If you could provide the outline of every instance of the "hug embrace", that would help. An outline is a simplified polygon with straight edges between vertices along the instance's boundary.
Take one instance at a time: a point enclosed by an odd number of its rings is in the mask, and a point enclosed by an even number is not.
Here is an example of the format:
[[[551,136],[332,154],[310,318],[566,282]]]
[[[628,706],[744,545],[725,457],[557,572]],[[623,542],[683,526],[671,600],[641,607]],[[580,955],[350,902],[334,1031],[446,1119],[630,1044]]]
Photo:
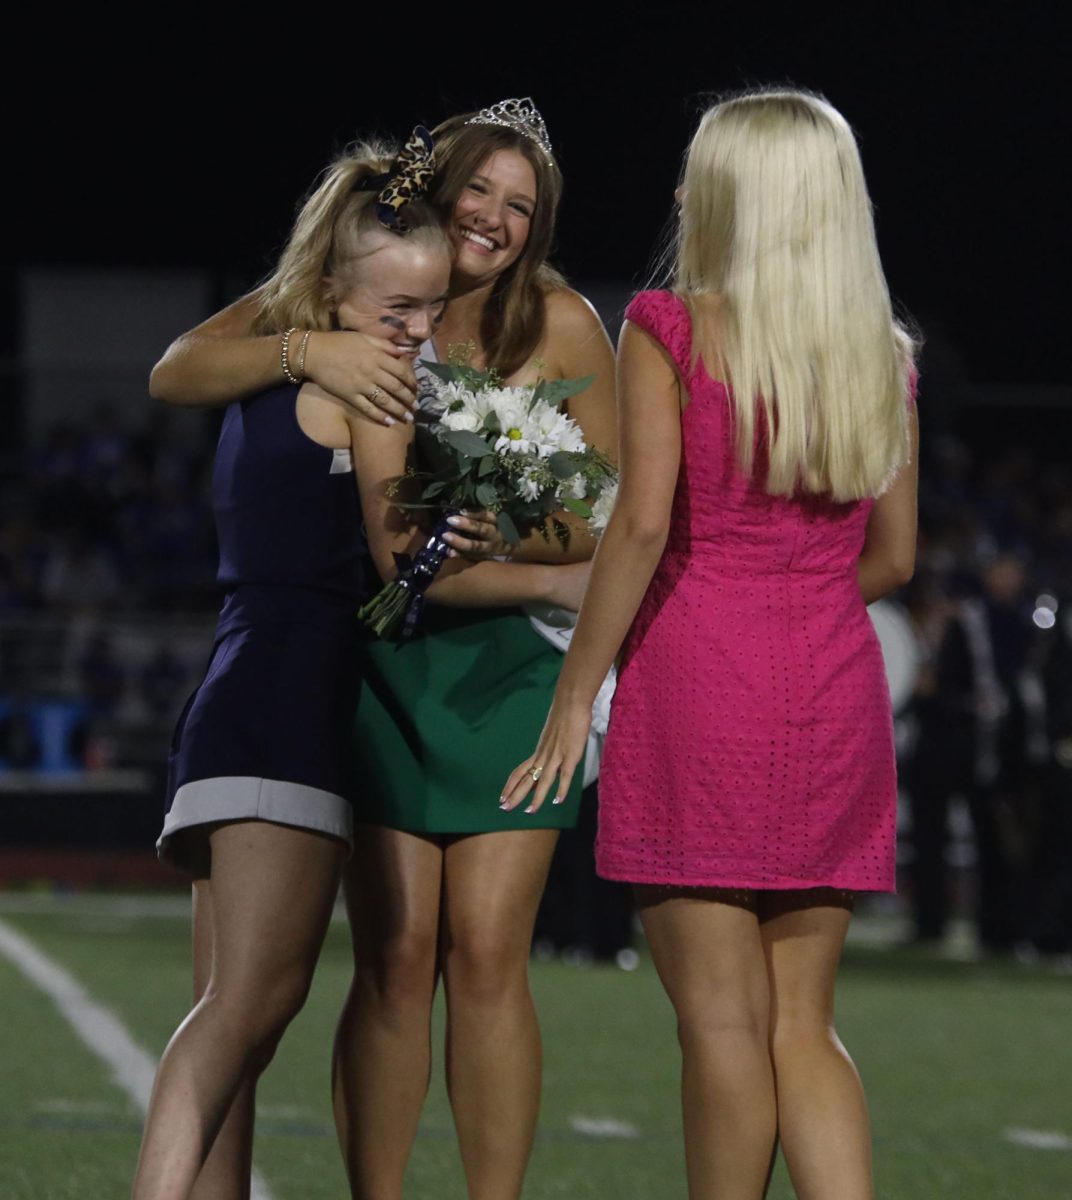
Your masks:
[[[152,394],[174,404],[226,406],[213,478],[224,604],[208,669],[175,729],[160,853],[193,877],[195,1004],[160,1060],[134,1186],[135,1200],[248,1196],[256,1082],[306,995],[341,880],[352,934],[355,972],[335,1038],[332,1099],[352,1196],[398,1200],[429,1080],[431,1002],[441,979],[447,1000],[447,1084],[470,1198],[506,1200],[520,1196],[540,1106],[540,1037],[526,972],[533,924],[559,829],[575,823],[594,700],[616,660],[620,674],[602,761],[598,870],[633,884],[649,948],[679,1021],[688,1191],[693,1200],[762,1198],[779,1143],[799,1197],[871,1197],[870,1138],[864,1091],[832,1024],[835,973],[856,893],[893,889],[895,779],[889,694],[866,606],[911,576],[915,543],[914,343],[892,316],[857,147],[848,123],[824,100],[800,91],[759,91],[730,98],[707,110],[688,149],[677,199],[676,237],[659,284],[630,302],[616,360],[596,313],[548,263],[562,181],[545,124],[531,101],[508,100],[412,134],[403,149],[359,143],[329,167],[303,205],[275,271],[260,288],[175,342],[153,372]],[[602,532],[587,515],[583,485],[543,522],[514,523],[491,491],[430,533],[406,488],[459,404],[462,380],[512,403],[536,390],[561,400],[573,454],[550,456],[557,477],[577,467],[579,446],[620,471],[615,505]],[[358,622],[358,608],[434,542],[438,555],[415,633],[398,641],[377,640]],[[522,605],[580,610],[566,659],[537,632]],[[444,436],[473,455],[473,429],[493,431],[510,454],[528,445],[521,417],[506,429],[496,414]]]

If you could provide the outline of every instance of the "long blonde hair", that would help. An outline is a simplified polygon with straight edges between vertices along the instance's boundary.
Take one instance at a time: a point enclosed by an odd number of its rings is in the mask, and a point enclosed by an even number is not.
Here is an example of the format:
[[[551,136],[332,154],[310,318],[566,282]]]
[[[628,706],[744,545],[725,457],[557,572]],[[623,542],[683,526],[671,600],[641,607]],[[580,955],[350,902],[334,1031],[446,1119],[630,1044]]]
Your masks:
[[[450,251],[440,215],[429,201],[411,200],[405,207],[406,233],[399,233],[381,226],[376,214],[377,189],[361,190],[361,185],[389,171],[397,152],[385,144],[364,142],[351,145],[324,172],[302,206],[276,268],[258,292],[258,308],[253,325],[254,334],[274,333],[293,326],[304,329],[327,330],[332,327],[332,296],[326,282],[330,278],[343,289],[352,282],[361,261],[394,238],[403,237]]]
[[[908,457],[906,393],[913,352],[912,339],[895,320],[877,249],[871,208],[855,138],[845,119],[825,100],[800,91],[767,91],[739,95],[706,111],[687,151],[672,284],[693,311],[696,353],[730,386],[734,404],[737,460],[747,474],[753,471],[757,434],[762,433],[767,447],[766,491],[773,495],[826,494],[838,502],[878,495]]]

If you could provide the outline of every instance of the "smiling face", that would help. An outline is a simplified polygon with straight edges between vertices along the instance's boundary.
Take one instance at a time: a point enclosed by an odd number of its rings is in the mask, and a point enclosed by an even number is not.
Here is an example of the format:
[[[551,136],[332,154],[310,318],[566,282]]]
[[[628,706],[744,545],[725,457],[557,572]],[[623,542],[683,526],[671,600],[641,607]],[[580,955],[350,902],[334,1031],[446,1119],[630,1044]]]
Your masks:
[[[446,302],[451,263],[446,248],[387,234],[381,246],[359,260],[354,270],[345,273],[345,278],[327,280],[338,322],[342,328],[389,340],[415,356],[423,342],[432,336],[441,319]]]
[[[450,235],[456,251],[454,270],[455,277],[470,288],[490,283],[517,260],[527,244],[537,203],[537,183],[535,171],[529,161],[514,149],[499,149],[486,158],[467,181],[456,201],[450,226]]]

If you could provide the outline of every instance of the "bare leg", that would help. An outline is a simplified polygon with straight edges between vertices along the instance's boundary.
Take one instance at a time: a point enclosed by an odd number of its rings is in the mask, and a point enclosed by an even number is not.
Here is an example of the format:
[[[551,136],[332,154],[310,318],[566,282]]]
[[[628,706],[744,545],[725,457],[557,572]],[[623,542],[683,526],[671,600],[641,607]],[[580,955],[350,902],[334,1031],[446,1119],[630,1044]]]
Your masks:
[[[444,849],[432,838],[381,827],[367,826],[355,830],[355,853],[343,874],[355,956],[355,976],[338,1026],[333,1067],[333,1084],[336,1124],[353,1197],[363,1200],[398,1200],[429,1081],[430,1067],[430,1019],[437,977],[437,948]]]
[[[756,894],[748,890],[636,888],[640,914],[655,965],[677,1015],[682,1058],[682,1097],[689,1200],[760,1200],[766,1189],[777,1129],[775,1089],[768,1045],[769,1000],[767,974],[756,911]]]
[[[541,1048],[537,1020],[528,980],[528,962],[535,919],[557,837],[554,829],[475,834],[456,838],[446,847],[441,959],[448,1004],[447,1083],[471,1200],[512,1200],[519,1196],[535,1133],[541,1081]]]
[[[837,966],[851,914],[850,895],[825,889],[767,894],[761,898],[761,935],[768,965],[771,990],[771,1044],[777,1083],[779,1127],[782,1148],[798,1200],[870,1200],[873,1196],[869,1118],[859,1075],[834,1029],[834,989]]]
[[[251,1185],[256,1076],[256,1069],[243,1082],[190,1194],[191,1200],[248,1200]],[[210,981],[213,950],[213,917],[211,879],[207,877],[193,882],[193,998],[195,1005],[204,996]]]
[[[256,821],[218,825],[211,834],[213,935],[211,979],[203,996],[169,1042],[157,1072],[133,1190],[134,1200],[186,1200],[238,1093],[249,1073],[265,1064],[287,1024],[304,1002],[333,905],[344,848],[340,841],[307,831]]]

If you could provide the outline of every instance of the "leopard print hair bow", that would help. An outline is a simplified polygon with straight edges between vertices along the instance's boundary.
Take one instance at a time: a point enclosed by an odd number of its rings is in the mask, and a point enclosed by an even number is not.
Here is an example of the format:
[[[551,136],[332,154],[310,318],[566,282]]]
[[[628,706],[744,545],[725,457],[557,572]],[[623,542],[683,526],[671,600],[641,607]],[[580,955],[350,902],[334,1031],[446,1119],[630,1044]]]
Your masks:
[[[408,227],[402,214],[406,204],[426,194],[435,171],[434,145],[430,132],[422,126],[416,126],[394,163],[386,183],[377,195],[377,217],[382,225],[399,233],[407,232]]]

